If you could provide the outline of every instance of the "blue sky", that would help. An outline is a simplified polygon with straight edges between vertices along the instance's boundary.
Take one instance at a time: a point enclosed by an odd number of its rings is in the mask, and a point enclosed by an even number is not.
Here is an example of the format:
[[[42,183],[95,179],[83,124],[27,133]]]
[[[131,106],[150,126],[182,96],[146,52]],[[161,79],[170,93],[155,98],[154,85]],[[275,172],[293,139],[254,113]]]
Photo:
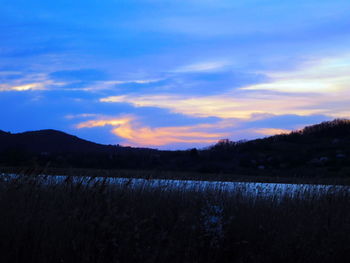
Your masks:
[[[131,0],[77,1],[0,0],[0,82],[1,124],[0,129],[13,132],[51,128],[61,130],[99,143],[128,145],[166,149],[182,149],[207,146],[222,138],[234,140],[258,138],[299,128],[307,125],[337,118],[350,118],[350,2],[346,0],[287,0],[283,1],[271,0],[215,0]]]

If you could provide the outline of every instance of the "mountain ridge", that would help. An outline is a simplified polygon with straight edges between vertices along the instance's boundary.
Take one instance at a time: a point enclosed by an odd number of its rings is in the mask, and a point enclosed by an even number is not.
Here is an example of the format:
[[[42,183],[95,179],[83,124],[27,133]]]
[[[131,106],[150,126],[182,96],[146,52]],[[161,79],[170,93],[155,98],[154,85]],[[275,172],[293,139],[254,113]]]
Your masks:
[[[283,134],[247,141],[234,142],[224,138],[214,145],[201,149],[196,149],[169,151],[146,148],[136,148],[113,145],[106,145],[94,143],[60,131],[50,129],[13,134],[0,131],[0,166],[14,166],[18,167],[32,165],[44,166],[48,163],[54,167],[66,167],[108,169],[122,169],[176,171],[211,173],[260,174],[282,176],[308,176],[336,174],[341,176],[345,175],[350,176],[350,121],[346,119],[338,119],[331,121],[309,126],[287,134]]]

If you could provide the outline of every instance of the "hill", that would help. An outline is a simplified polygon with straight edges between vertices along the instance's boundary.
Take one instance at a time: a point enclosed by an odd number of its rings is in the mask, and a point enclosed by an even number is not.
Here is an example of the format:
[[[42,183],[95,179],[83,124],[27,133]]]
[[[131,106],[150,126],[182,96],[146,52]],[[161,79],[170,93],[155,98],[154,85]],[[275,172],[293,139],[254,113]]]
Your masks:
[[[304,128],[287,134],[277,135],[261,139],[251,140],[253,141],[234,142],[227,140],[222,140],[207,150],[213,163],[220,162],[225,170],[233,170],[237,168],[252,170],[256,169],[258,170],[277,171],[277,173],[281,171],[291,170],[293,175],[297,176],[303,173],[308,169],[310,174],[313,171],[323,170],[346,173],[350,173],[350,121],[343,119],[336,119],[336,120],[310,126]],[[222,164],[219,160],[227,160],[226,164]]]
[[[151,149],[124,147],[117,145],[106,145],[94,143],[60,131],[49,129],[46,130],[32,131],[14,134],[2,131],[0,131],[0,166],[24,166],[39,165],[43,166],[50,162],[50,166],[67,167],[96,167],[107,168],[114,167],[124,160],[120,157],[116,162],[115,158],[122,155],[125,159],[134,152],[140,153],[144,152],[146,153],[155,151]]]
[[[112,151],[114,147],[112,146],[103,145],[84,140],[72,135],[60,131],[48,129],[47,130],[43,130],[26,132],[14,134],[4,132],[0,130],[0,152],[10,148],[22,149],[28,152],[35,153],[43,153],[41,154],[50,153],[91,153],[108,152]]]
[[[350,120],[336,120],[306,127],[302,130],[294,131],[289,134],[277,135],[255,140],[234,142],[227,139],[220,140],[217,144],[205,149],[194,149],[183,151],[162,151],[151,149],[126,147],[96,144],[62,132],[53,130],[45,130],[13,134],[0,131],[0,166],[22,166],[35,165],[44,166],[48,164],[54,167],[98,168],[163,170],[214,173],[227,173],[278,176],[350,176]]]

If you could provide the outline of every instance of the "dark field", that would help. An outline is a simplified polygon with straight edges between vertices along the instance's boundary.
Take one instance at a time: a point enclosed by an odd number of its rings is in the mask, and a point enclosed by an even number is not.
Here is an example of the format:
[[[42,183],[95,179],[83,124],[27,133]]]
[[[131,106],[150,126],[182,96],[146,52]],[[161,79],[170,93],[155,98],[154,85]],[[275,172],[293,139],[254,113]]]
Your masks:
[[[281,199],[276,192],[267,197],[255,196],[247,197],[239,190],[230,193],[212,190],[202,191],[190,191],[181,189],[165,190],[159,188],[139,187],[133,188],[127,183],[120,185],[109,185],[105,182],[97,182],[93,180],[83,183],[73,182],[70,176],[63,182],[52,182],[50,176],[45,177],[28,174],[13,178],[2,177],[0,184],[0,262],[186,262],[346,262],[350,255],[350,191],[335,191],[323,190],[322,195],[315,195],[305,190],[300,191],[294,198],[286,196]]]

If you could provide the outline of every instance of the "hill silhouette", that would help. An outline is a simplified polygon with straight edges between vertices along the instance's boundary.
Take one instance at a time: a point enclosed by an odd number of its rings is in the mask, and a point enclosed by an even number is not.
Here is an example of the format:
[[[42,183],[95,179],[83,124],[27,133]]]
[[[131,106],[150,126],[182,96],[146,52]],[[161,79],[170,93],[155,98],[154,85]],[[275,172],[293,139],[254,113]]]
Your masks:
[[[258,174],[304,176],[326,175],[333,174],[350,176],[350,121],[343,119],[336,120],[308,126],[303,129],[286,134],[272,136],[255,140],[234,142],[227,139],[220,140],[217,144],[203,149],[194,149],[182,151],[165,151],[143,148],[137,148],[98,144],[55,130],[43,130],[13,134],[0,131],[0,166],[9,166],[45,165],[49,164],[56,167],[135,169],[148,169],[203,172],[208,173],[225,173]]]
[[[110,152],[114,148],[113,146],[103,145],[84,140],[72,135],[60,131],[49,129],[44,130],[34,131],[13,134],[0,131],[0,151],[2,151],[11,148],[15,148],[25,150],[32,153],[91,153]]]

